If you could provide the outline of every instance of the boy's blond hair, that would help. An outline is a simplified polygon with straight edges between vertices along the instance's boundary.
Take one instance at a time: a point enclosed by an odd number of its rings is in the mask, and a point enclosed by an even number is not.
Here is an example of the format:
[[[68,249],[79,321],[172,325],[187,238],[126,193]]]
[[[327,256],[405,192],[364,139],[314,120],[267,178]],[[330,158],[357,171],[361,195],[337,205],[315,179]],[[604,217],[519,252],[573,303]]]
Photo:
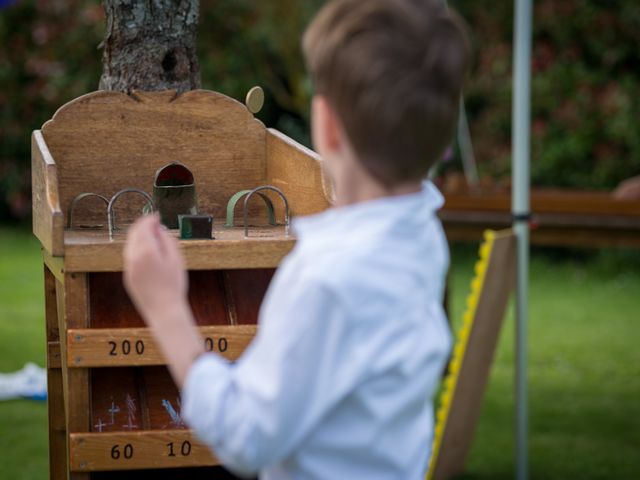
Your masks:
[[[326,97],[336,112],[359,160],[371,174],[386,186],[424,178],[431,167],[441,156],[452,139],[458,114],[462,86],[467,67],[468,43],[464,27],[458,17],[447,9],[443,0],[333,0],[326,5],[307,29],[303,41],[303,49],[316,92]]]

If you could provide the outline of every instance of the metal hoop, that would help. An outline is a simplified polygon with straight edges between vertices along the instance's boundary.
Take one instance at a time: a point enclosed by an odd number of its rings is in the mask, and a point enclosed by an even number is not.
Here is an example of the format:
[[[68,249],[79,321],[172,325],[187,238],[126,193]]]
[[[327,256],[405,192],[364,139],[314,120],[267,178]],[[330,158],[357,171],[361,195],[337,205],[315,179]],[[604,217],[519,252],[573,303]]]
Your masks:
[[[73,213],[77,204],[78,203],[83,200],[90,197],[96,197],[101,199],[105,203],[108,209],[109,201],[106,197],[95,193],[81,193],[73,199],[69,208],[68,217],[68,224],[67,228],[72,230],[73,222]]]
[[[234,214],[237,203],[244,196],[251,193],[253,190],[242,190],[233,195],[229,201],[227,207],[227,213],[225,227],[234,227]],[[267,208],[268,222],[271,225],[276,226],[277,224],[275,217],[275,213],[273,204],[270,198],[266,195],[258,192],[258,194],[264,201]]]
[[[243,217],[244,225],[244,237],[248,239],[248,228],[249,230],[248,221],[248,207],[249,201],[253,195],[257,193],[260,195],[260,192],[264,190],[269,190],[274,192],[278,194],[282,200],[284,204],[285,210],[285,236],[289,235],[290,218],[290,214],[288,201],[286,197],[283,192],[279,189],[275,187],[266,185],[267,186],[260,186],[252,190],[246,195],[244,203]]]
[[[109,231],[110,237],[115,229],[115,219],[113,211],[113,206],[115,202],[122,194],[129,193],[136,193],[141,195],[145,197],[148,201],[151,208],[152,213],[155,209],[153,200],[149,194],[139,189],[131,188],[127,188],[129,189],[124,189],[118,192],[112,197],[108,204],[107,215],[108,219]]]

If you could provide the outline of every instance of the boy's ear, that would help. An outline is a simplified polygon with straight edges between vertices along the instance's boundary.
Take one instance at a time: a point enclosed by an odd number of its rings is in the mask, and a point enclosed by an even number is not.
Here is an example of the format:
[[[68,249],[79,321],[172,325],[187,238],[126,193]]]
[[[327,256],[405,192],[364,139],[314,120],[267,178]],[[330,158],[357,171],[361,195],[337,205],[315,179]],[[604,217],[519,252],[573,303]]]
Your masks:
[[[321,155],[334,152],[341,148],[343,141],[343,134],[341,125],[338,117],[333,108],[324,96],[320,95],[315,95],[312,100],[312,128],[313,142],[316,149]]]

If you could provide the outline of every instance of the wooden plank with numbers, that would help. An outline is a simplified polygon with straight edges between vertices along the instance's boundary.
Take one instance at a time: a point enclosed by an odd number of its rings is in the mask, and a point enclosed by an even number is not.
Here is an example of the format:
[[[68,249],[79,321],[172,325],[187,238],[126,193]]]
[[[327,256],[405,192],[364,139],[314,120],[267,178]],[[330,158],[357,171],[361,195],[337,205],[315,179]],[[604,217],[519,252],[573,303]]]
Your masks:
[[[165,360],[149,329],[145,328],[122,328],[118,329],[72,329],[67,331],[67,367],[81,367],[148,366],[163,365]],[[257,328],[255,325],[221,325],[215,326],[199,327],[206,351],[218,353],[227,359],[233,361],[239,357],[255,336]]]
[[[165,430],[163,431],[127,432],[95,433],[76,433],[70,435],[70,470],[76,472],[107,471],[145,469],[210,466],[218,465],[218,461],[212,453],[196,439],[189,430]]]

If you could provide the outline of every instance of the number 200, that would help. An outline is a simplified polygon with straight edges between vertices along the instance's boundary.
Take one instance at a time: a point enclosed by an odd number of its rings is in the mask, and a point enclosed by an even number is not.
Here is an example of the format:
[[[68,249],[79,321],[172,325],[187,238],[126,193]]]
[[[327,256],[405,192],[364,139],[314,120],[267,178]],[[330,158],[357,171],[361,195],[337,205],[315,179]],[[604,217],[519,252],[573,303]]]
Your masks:
[[[109,355],[112,356],[117,356],[119,352],[125,355],[129,355],[132,351],[132,342],[128,340],[123,340],[119,346],[115,341],[109,341],[108,343],[110,348]],[[137,340],[133,345],[133,350],[137,355],[141,355],[144,353],[145,347],[143,340]],[[120,350],[120,352],[117,351]]]

